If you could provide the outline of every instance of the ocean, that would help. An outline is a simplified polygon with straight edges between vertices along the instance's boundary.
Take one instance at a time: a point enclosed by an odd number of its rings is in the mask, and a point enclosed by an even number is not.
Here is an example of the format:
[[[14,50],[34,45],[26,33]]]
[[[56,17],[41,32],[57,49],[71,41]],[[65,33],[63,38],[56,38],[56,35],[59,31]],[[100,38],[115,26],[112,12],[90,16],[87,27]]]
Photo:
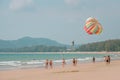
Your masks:
[[[92,62],[93,55],[95,57],[97,62],[104,61],[104,56],[107,56],[108,54],[88,54],[82,53],[84,54],[79,54],[75,52],[70,53],[68,52],[69,53],[57,52],[45,52],[41,53],[37,52],[25,52],[27,53],[23,52],[25,53],[21,52],[0,52],[0,70],[4,70],[19,69],[34,68],[42,68],[46,65],[45,64],[46,59],[50,60],[54,60],[53,61],[54,66],[58,66],[61,65],[61,64],[63,58],[65,59],[67,64],[70,65],[68,64],[72,64],[72,59],[75,58],[77,59],[79,65],[80,64],[84,63],[88,63]],[[120,59],[120,54],[109,54],[110,55],[112,60],[116,60]]]

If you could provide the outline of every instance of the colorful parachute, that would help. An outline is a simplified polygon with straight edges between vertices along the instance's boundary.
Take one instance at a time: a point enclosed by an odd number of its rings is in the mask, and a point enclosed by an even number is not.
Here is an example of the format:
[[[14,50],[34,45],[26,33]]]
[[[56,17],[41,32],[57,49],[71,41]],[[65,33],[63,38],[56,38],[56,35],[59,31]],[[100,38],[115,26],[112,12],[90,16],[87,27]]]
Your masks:
[[[91,35],[94,34],[100,34],[102,31],[102,27],[100,23],[94,18],[93,17],[89,17],[86,21],[84,28],[84,29],[87,33]]]

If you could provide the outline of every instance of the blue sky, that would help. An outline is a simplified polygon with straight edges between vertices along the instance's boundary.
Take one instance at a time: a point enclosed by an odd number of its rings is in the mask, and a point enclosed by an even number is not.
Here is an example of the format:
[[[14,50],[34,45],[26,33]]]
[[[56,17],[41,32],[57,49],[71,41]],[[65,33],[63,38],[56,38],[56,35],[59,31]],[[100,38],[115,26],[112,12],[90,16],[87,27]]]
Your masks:
[[[13,40],[21,38],[27,36],[38,38],[42,38],[41,37],[50,39],[55,40],[62,43],[69,44],[74,40],[76,44],[82,44],[86,43],[102,41],[110,39],[120,39],[120,23],[119,25],[120,19],[120,0],[73,0],[0,0],[0,39],[9,40]],[[83,28],[85,23],[85,20],[91,16],[92,16],[98,19],[98,21],[102,24],[103,28],[103,32],[99,35],[89,35],[85,32]]]

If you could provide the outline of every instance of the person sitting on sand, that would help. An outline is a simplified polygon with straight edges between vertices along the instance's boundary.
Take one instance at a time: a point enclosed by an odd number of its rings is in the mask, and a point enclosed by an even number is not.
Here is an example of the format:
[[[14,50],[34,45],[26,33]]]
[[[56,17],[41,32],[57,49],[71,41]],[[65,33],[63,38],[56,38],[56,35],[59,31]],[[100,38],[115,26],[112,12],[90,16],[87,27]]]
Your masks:
[[[48,62],[49,64],[48,59],[46,59],[45,66],[46,69],[48,69]]]
[[[51,70],[53,67],[53,63],[51,59],[49,63]]]

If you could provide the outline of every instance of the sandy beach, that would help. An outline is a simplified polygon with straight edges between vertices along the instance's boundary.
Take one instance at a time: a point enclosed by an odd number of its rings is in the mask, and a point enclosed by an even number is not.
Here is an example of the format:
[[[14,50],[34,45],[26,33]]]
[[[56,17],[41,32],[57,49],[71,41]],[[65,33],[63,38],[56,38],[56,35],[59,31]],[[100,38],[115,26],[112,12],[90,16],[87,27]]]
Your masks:
[[[22,69],[12,70],[4,71],[0,71],[0,80],[120,80],[120,75],[119,77],[120,71],[120,61],[112,61],[111,64],[106,65],[106,63],[104,62],[91,63],[83,64],[78,64],[77,66],[67,65],[63,68],[62,66],[56,67],[55,67],[52,69],[39,68],[35,69]]]

